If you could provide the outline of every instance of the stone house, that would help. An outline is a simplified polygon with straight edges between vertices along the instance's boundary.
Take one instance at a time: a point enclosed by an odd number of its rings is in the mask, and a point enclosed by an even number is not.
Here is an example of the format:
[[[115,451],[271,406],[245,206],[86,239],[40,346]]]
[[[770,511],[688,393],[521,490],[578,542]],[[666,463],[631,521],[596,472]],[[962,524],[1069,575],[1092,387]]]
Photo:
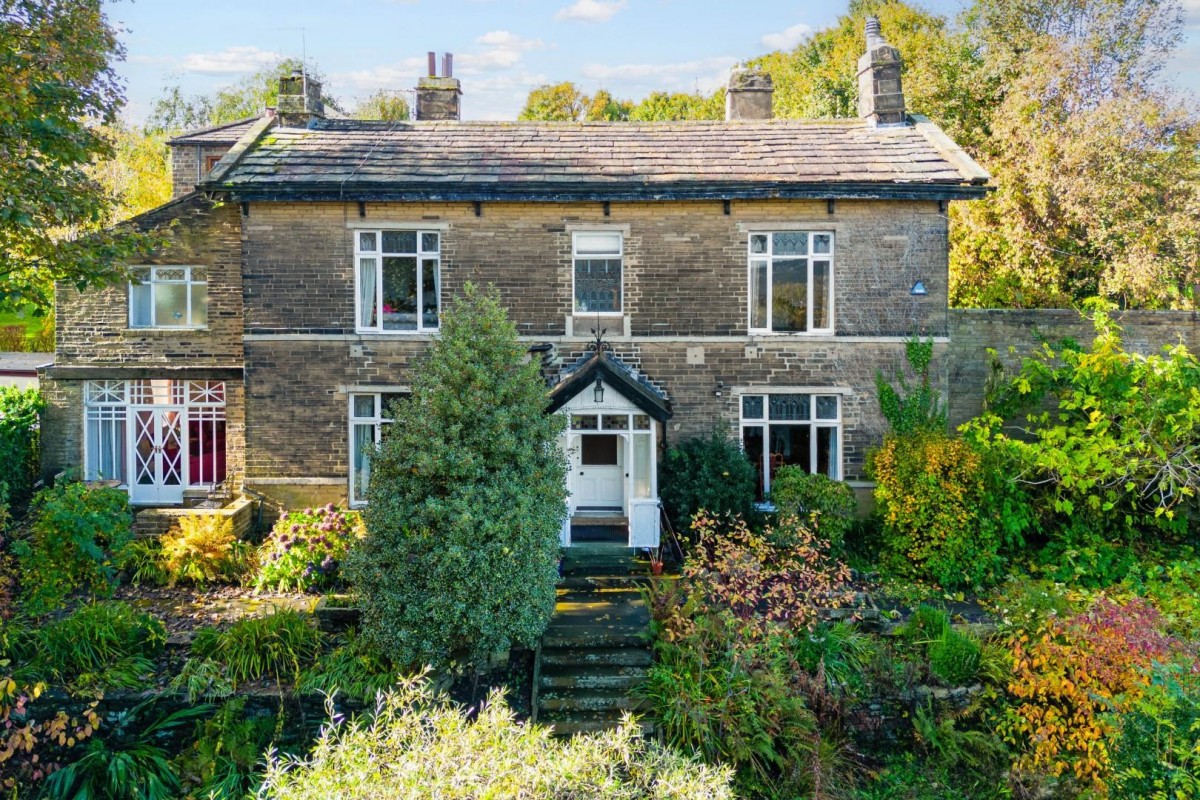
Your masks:
[[[278,112],[172,140],[177,197],[133,222],[146,228],[170,223],[171,245],[133,265],[138,283],[84,292],[58,287],[58,353],[41,375],[48,400],[44,460],[49,471],[78,467],[89,478],[119,478],[139,505],[178,505],[219,485],[247,488],[290,506],[329,501],[361,504],[370,475],[370,453],[386,425],[389,403],[407,392],[409,367],[437,334],[440,311],[466,280],[496,285],[532,355],[546,366],[549,411],[568,414],[571,515],[615,517],[627,524],[630,545],[655,544],[659,529],[656,464],[664,447],[725,425],[756,464],[764,497],[777,467],[790,463],[863,487],[863,459],[885,428],[875,399],[874,375],[900,366],[907,336],[933,336],[939,359],[947,351],[948,202],[984,196],[989,176],[926,118],[905,113],[897,52],[868,25],[868,49],[860,62],[860,119],[815,121],[771,120],[771,78],[741,69],[730,78],[726,121],[639,123],[504,123],[459,121],[460,81],[435,74],[419,82],[414,122],[388,123],[325,119],[316,82],[300,74],[282,79]]]

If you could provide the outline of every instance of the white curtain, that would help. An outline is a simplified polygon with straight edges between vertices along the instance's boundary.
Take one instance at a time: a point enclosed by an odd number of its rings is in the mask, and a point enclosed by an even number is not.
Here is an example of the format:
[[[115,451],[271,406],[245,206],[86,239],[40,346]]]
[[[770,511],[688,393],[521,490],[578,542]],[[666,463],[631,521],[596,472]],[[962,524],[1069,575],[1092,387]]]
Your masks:
[[[359,265],[359,300],[360,316],[359,327],[367,328],[376,327],[375,315],[376,309],[377,261],[373,258],[362,258]]]
[[[365,500],[370,477],[370,457],[373,452],[375,444],[375,424],[356,424],[354,428],[353,455],[352,453],[354,501],[361,501]]]

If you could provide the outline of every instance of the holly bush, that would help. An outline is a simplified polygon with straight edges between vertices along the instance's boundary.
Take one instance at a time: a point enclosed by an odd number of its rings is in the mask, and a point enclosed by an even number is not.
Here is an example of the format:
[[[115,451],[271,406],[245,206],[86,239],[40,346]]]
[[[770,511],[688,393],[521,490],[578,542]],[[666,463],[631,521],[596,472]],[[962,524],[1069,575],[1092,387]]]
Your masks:
[[[659,468],[659,490],[663,505],[673,525],[680,530],[687,530],[694,515],[703,508],[712,513],[741,515],[744,519],[752,514],[757,483],[755,468],[734,439],[730,438],[724,430],[714,429],[709,436],[689,439],[667,450]]]

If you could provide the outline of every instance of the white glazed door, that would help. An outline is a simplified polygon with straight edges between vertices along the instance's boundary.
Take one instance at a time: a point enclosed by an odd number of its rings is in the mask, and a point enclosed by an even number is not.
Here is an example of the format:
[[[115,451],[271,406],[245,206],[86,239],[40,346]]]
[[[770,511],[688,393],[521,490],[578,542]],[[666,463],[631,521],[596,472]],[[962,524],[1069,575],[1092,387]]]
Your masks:
[[[622,511],[624,507],[626,476],[624,465],[624,438],[616,435],[582,435],[579,461],[575,477],[576,494],[574,500],[575,509],[585,511]]]
[[[182,502],[185,482],[186,446],[182,408],[132,408],[132,459],[131,501],[137,505],[178,504]]]

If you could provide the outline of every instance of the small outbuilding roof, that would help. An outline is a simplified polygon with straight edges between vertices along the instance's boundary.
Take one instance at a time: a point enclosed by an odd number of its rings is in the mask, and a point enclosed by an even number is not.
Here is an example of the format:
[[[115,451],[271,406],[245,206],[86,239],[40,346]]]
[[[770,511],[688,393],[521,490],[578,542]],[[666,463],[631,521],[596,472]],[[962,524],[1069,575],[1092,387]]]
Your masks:
[[[977,197],[987,192],[988,175],[928,120],[913,116],[914,125],[875,127],[862,120],[562,123],[430,122],[393,123],[346,120],[316,120],[307,128],[273,127],[262,132],[227,169],[217,170],[198,186],[203,191],[228,193],[237,199],[430,200],[571,200],[728,199],[780,197],[942,199]]]
[[[190,144],[211,145],[234,144],[248,132],[262,117],[248,117],[236,121],[186,132],[168,141],[169,145],[186,145]]]

